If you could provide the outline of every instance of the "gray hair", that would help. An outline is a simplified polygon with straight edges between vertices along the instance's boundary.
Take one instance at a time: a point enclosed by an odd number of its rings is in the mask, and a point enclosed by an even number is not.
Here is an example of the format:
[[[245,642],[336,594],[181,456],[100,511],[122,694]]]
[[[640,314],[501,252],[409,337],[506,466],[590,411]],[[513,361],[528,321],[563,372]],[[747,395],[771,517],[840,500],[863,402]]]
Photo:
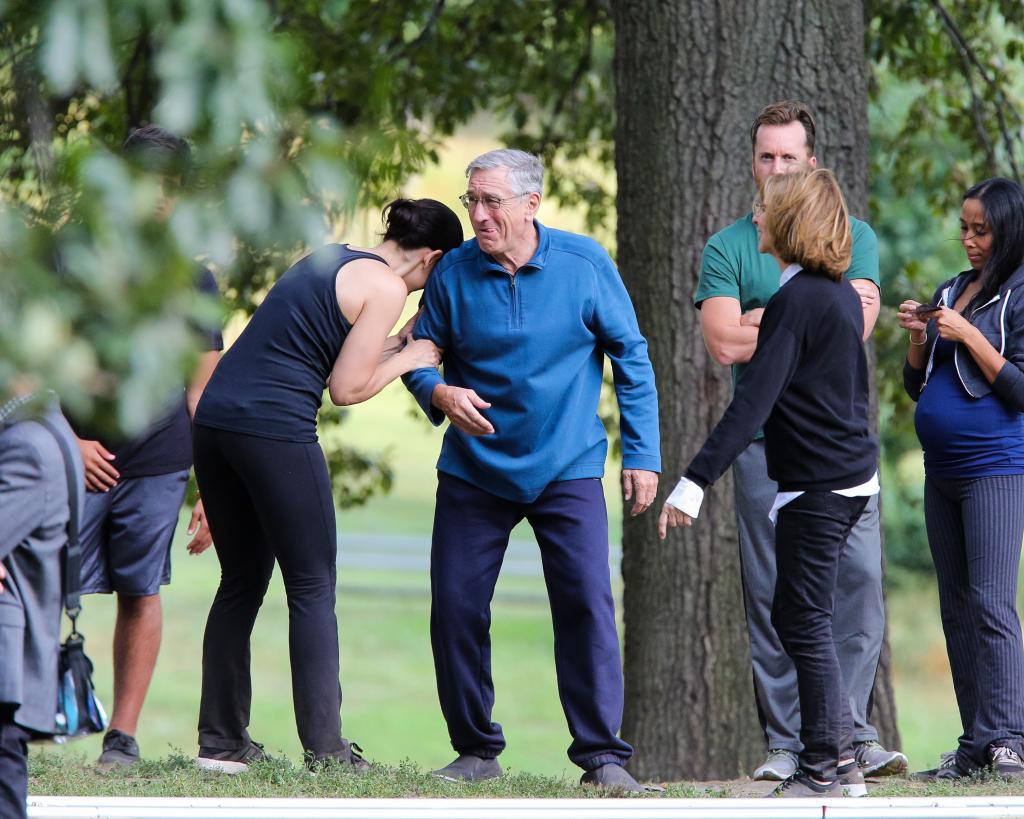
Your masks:
[[[523,151],[514,149],[496,149],[480,155],[469,164],[466,170],[467,179],[474,171],[498,168],[506,168],[508,172],[508,179],[515,195],[521,195],[535,192],[541,195],[543,187],[543,167],[538,157]]]

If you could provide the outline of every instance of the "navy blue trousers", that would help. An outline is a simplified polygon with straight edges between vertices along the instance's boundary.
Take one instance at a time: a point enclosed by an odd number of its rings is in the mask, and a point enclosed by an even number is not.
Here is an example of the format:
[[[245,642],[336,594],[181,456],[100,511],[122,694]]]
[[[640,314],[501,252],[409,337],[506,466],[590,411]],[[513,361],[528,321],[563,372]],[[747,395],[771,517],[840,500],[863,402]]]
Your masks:
[[[849,699],[837,655],[833,632],[834,600],[841,554],[851,530],[860,517],[868,501],[867,497],[845,497],[829,491],[808,491],[779,509],[776,528],[776,553],[777,577],[771,620],[796,669],[801,719],[800,738],[804,749],[799,753],[800,767],[813,777],[826,781],[835,781],[837,761],[852,758],[853,722]]]
[[[632,754],[632,747],[617,736],[623,711],[623,678],[609,573],[607,516],[601,482],[597,478],[552,482],[532,504],[506,500],[450,475],[439,472],[431,558],[432,607],[431,635],[440,704],[455,751],[487,758],[497,757],[506,745],[500,724],[491,720],[494,697],[490,658],[490,605],[511,531],[524,517],[531,525],[538,541],[552,615],[556,672],[559,694],[573,740],[567,753],[574,764],[589,770],[610,762],[624,764]]]
[[[961,766],[968,770],[987,764],[989,745],[1005,745],[1024,755],[1024,652],[1020,622],[1016,609],[1017,582],[1024,522],[1024,474],[955,480],[926,476],[924,499],[927,534],[937,576],[941,617],[963,730],[958,749]]]

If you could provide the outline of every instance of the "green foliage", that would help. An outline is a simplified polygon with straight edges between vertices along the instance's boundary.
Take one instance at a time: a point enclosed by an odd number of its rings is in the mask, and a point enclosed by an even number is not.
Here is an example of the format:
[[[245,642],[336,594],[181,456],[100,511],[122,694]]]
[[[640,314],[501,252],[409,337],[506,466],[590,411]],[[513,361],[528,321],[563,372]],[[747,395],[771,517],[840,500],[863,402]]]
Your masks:
[[[883,311],[874,334],[879,366],[877,383],[883,456],[886,551],[891,564],[913,571],[931,571],[931,561],[923,529],[921,472],[906,468],[909,459],[920,460],[920,448],[913,428],[914,404],[902,389],[902,369],[908,338],[891,316],[903,299],[930,300],[937,285],[967,267],[956,227],[962,193],[972,184],[992,175],[1020,177],[1024,166],[1024,77],[1019,57],[1024,39],[1024,4],[999,0],[941,3],[934,0],[876,0],[869,5],[867,52],[872,71],[870,110],[870,209],[880,245]]]

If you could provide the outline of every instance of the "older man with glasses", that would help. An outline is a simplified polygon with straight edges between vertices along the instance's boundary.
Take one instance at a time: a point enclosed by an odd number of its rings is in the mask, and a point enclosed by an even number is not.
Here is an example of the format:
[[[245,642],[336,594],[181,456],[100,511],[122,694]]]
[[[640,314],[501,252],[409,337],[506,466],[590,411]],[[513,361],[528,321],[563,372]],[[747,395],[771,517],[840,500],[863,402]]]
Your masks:
[[[443,352],[443,373],[424,368],[406,376],[406,384],[434,425],[450,419],[440,454],[431,561],[432,602],[431,633],[439,697],[457,759],[435,774],[451,781],[486,780],[502,774],[496,758],[506,746],[501,726],[491,720],[494,695],[490,670],[490,604],[512,527],[526,518],[537,536],[551,606],[559,693],[573,740],[567,754],[583,770],[582,783],[633,791],[643,790],[624,768],[633,749],[618,736],[623,706],[623,682],[608,561],[608,525],[601,480],[608,443],[598,412],[604,357],[610,358],[621,416],[623,489],[634,516],[649,508],[657,489],[660,455],[657,398],[653,372],[630,300],[610,256],[590,238],[544,227],[535,219],[541,200],[543,168],[537,158],[519,150],[496,150],[478,157],[467,168],[468,186],[462,199],[476,236],[442,259],[426,287],[424,311],[413,334],[433,341]]]

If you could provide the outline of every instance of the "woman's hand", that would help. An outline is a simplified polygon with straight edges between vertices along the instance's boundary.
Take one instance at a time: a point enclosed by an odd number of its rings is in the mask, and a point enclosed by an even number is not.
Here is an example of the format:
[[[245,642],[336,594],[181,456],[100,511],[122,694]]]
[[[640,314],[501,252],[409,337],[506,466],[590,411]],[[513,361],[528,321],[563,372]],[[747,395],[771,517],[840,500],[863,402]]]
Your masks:
[[[664,540],[667,536],[668,529],[685,526],[688,527],[692,526],[692,519],[687,515],[672,505],[666,502],[664,505],[658,521],[658,530],[660,539]]]
[[[187,551],[194,556],[200,554],[212,545],[212,536],[210,532],[202,500],[198,499],[194,507],[187,530],[187,535],[194,535],[193,539],[186,546]]]
[[[414,369],[429,367],[436,368],[441,364],[441,352],[432,341],[425,339],[416,339],[408,342],[401,353],[411,360]]]
[[[958,343],[964,343],[972,336],[978,332],[958,311],[944,307],[934,314],[937,329],[941,338]]]
[[[926,331],[927,325],[927,321],[920,317],[914,314],[914,310],[919,306],[919,302],[912,300],[906,300],[899,305],[897,316],[898,322],[903,329],[907,330],[913,334],[923,335]]]

